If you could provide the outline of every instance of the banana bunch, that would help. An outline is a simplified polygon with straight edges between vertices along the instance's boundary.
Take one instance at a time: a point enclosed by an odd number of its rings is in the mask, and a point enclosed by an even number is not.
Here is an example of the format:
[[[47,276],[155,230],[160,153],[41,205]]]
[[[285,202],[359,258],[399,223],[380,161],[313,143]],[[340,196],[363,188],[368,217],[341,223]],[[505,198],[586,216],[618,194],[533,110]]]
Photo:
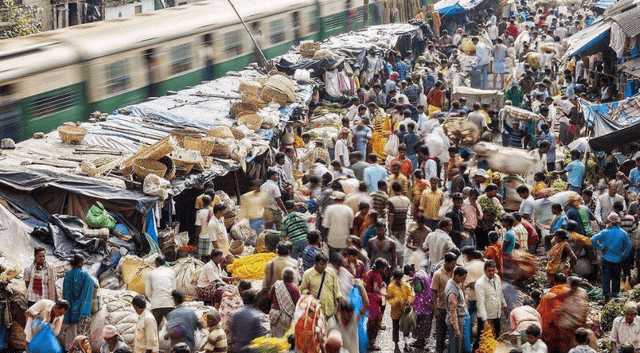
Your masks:
[[[493,327],[491,324],[487,324],[483,331],[481,335],[479,348],[476,353],[494,353],[496,349],[498,343],[494,336],[493,331]]]
[[[287,352],[290,348],[290,346],[285,338],[268,338],[263,336],[255,339],[250,343],[252,343],[250,347],[256,352],[261,353],[274,353]]]
[[[264,267],[267,262],[274,259],[277,255],[274,253],[259,253],[261,254],[256,254],[245,256],[235,260],[232,264],[227,266],[227,270],[231,272],[235,276],[239,276],[243,279],[248,280],[248,279],[259,280],[263,278],[264,274]]]

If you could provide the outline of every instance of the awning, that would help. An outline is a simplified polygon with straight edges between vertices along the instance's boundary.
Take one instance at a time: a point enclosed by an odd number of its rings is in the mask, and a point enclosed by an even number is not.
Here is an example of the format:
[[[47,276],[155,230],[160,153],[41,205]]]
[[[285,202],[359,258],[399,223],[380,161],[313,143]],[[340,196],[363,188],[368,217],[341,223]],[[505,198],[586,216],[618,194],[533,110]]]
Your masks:
[[[589,144],[594,151],[610,151],[621,146],[640,141],[640,124],[635,124],[599,137],[592,138],[589,140]]]
[[[585,114],[585,118],[590,124],[595,125],[599,114],[606,118],[608,120],[616,124],[621,128],[634,124],[640,123],[640,95],[635,96],[619,101],[609,103],[595,104],[589,102],[582,99],[579,100]],[[601,135],[602,133],[599,134],[596,128],[596,137]]]
[[[636,58],[636,59],[631,60],[619,65],[617,69],[632,76],[639,77],[640,79],[640,58]]]
[[[565,56],[565,60],[576,54],[587,55],[601,51],[603,51],[609,46],[611,25],[608,21],[606,22],[600,19],[598,21],[585,29],[578,32],[567,39],[568,47]]]
[[[616,1],[614,0],[602,0],[592,5],[595,7],[601,9],[606,9],[610,6],[616,3]]]
[[[442,0],[434,4],[434,9],[439,12],[440,16],[462,14],[476,7],[481,4],[484,0]]]
[[[616,15],[611,18],[615,21],[620,27],[623,33],[627,36],[633,38],[640,34],[640,7],[635,7],[631,9]]]

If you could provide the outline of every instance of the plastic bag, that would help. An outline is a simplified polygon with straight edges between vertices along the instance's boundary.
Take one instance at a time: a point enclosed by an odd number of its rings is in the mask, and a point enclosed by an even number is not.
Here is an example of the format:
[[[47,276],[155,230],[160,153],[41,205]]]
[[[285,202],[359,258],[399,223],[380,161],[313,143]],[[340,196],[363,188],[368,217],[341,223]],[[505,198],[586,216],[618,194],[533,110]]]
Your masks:
[[[50,325],[43,323],[39,320],[35,320],[32,326],[42,325],[42,326],[36,334],[32,338],[28,345],[28,351],[31,353],[62,353],[63,349],[58,340],[56,336],[52,330]]]
[[[401,330],[405,336],[405,337],[409,335],[414,330],[417,325],[417,318],[414,309],[410,306],[404,308],[399,324]]]
[[[359,353],[366,353],[368,345],[367,320],[368,322],[368,311],[358,322],[358,331]],[[354,310],[354,315],[357,317],[363,305],[363,301],[360,290],[358,285],[353,286],[349,295],[349,300]]]
[[[95,202],[98,204],[92,206],[88,212],[86,218],[86,222],[89,227],[94,229],[101,228],[107,228],[112,229],[116,226],[116,221],[114,217],[109,214],[104,208],[104,206],[99,202]]]
[[[123,278],[124,282],[127,286],[128,290],[136,292],[140,294],[145,294],[145,279],[148,273],[154,270],[149,266],[140,262],[134,258],[128,258],[124,260],[122,272],[123,272]]]
[[[385,146],[384,151],[387,155],[398,156],[399,139],[397,135],[395,134],[391,134]]]
[[[464,352],[472,352],[472,344],[471,340],[472,338],[472,334],[471,329],[472,331],[470,316],[468,313],[465,316],[465,323],[464,332],[463,343],[462,347]]]

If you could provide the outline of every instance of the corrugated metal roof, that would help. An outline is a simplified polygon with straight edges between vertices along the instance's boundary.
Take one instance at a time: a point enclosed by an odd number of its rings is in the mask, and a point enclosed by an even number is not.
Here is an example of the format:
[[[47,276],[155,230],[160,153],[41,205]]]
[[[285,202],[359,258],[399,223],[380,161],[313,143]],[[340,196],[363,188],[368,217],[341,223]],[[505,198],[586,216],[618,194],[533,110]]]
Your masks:
[[[618,14],[612,17],[613,21],[617,23],[625,34],[630,37],[634,37],[640,34],[640,20],[639,22],[640,14],[640,7],[635,7],[631,9]]]
[[[605,10],[604,15],[606,17],[611,17],[616,15],[627,10],[632,7],[636,4],[637,0],[620,0],[611,5]]]
[[[618,69],[625,73],[629,74],[636,77],[640,77],[640,58],[638,58],[626,62],[618,66]]]

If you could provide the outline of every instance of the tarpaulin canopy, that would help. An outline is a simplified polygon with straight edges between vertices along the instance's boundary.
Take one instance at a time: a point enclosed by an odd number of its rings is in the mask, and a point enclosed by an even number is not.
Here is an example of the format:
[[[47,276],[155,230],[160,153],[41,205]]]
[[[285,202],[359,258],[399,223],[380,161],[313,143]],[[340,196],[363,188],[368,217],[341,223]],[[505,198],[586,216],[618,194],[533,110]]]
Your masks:
[[[594,151],[610,151],[621,146],[640,141],[640,124],[634,124],[601,136],[592,138],[589,140],[589,144]]]
[[[481,4],[484,0],[441,0],[434,4],[434,9],[439,12],[440,16],[451,15],[455,15],[462,14],[472,9]]]
[[[85,177],[78,175],[61,173],[53,170],[43,169],[38,170],[34,169],[17,168],[9,167],[0,167],[0,184],[24,192],[31,192],[43,187],[52,187],[93,198],[100,200],[107,200],[113,204],[133,207],[140,213],[145,214],[158,202],[156,197],[147,196],[142,193],[115,187],[103,183],[98,179]]]
[[[565,60],[576,54],[587,55],[605,50],[609,45],[610,39],[611,23],[600,18],[600,19],[588,27],[567,38],[568,46],[567,50],[565,53]]]
[[[632,97],[619,101],[609,103],[595,104],[579,98],[579,100],[585,116],[585,118],[590,125],[595,125],[595,120],[599,117],[597,113],[618,126],[617,129],[640,122],[640,94]],[[611,131],[604,130],[601,134],[596,129],[596,137]]]
[[[595,3],[594,2],[593,6],[600,9],[604,9],[603,10],[616,3],[616,0],[602,0]]]

